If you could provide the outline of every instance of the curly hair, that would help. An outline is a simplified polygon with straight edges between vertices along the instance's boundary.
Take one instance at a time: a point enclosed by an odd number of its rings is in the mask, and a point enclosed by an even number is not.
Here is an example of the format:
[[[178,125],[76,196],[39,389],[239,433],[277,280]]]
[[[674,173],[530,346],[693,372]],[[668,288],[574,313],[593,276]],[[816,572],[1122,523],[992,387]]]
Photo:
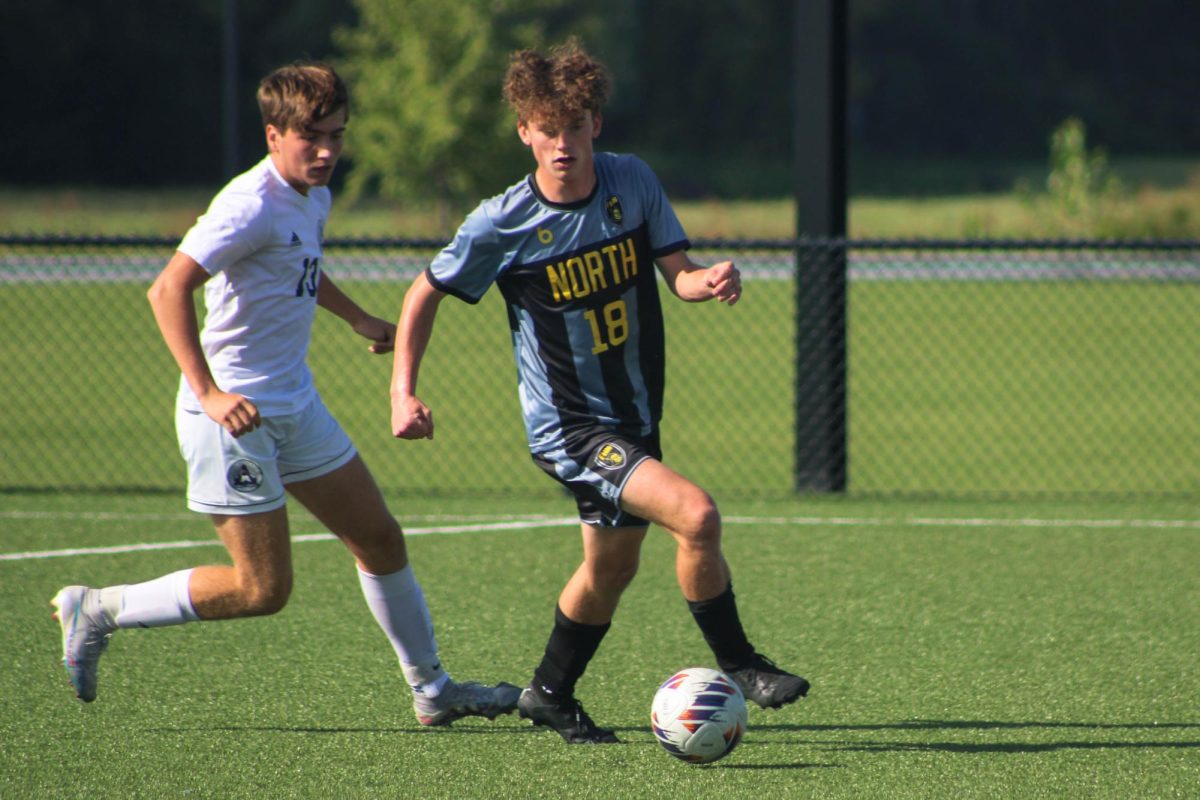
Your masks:
[[[577,120],[586,112],[598,113],[608,100],[611,84],[607,68],[587,53],[579,39],[573,36],[564,43],[552,48],[547,55],[528,49],[512,53],[503,89],[504,98],[515,111],[520,122],[527,123],[535,119],[548,127],[562,128]]]
[[[277,69],[262,79],[257,90],[257,99],[264,127],[271,124],[282,131],[305,129],[310,124],[344,108],[349,117],[348,89],[333,68],[325,64],[310,62],[296,62]]]

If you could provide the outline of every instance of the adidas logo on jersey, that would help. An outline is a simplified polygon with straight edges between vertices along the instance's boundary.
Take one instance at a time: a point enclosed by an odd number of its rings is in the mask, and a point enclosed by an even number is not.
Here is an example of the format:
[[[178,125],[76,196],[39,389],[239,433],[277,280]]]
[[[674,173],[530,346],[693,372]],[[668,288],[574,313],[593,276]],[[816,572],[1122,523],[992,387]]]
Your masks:
[[[291,239],[289,245],[291,247],[297,247],[302,246],[302,242],[298,235],[293,231],[291,235]]]

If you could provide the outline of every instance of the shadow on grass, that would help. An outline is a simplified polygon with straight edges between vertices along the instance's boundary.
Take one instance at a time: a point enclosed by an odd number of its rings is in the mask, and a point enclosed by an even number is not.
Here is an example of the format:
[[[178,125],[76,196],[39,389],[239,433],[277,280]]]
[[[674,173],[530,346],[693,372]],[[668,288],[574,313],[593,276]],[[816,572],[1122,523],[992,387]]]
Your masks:
[[[902,722],[865,724],[781,725],[754,724],[753,729],[763,731],[808,732],[869,731],[958,730],[1001,730],[1056,729],[1123,730],[1147,730],[1200,729],[1200,722],[1097,723],[1093,722],[1000,721],[988,720],[907,720]]]
[[[202,725],[159,727],[147,729],[154,733],[169,734],[188,734],[218,732],[223,733],[269,733],[315,735],[368,734],[423,735],[469,734],[474,735],[529,735],[550,736],[554,732],[544,728],[538,728],[526,723],[497,724],[468,721],[465,725],[419,726],[318,726],[292,725]],[[625,727],[615,726],[611,729],[618,733],[651,735],[648,728],[632,726]],[[619,744],[644,744],[644,741],[623,741]]]
[[[722,761],[711,766],[718,769],[740,770],[779,770],[790,769],[794,770],[831,769],[840,769],[844,766],[840,764],[795,762],[795,763],[755,764],[744,764]]]
[[[1057,752],[1063,750],[1095,750],[1118,749],[1148,750],[1159,749],[1200,749],[1200,741],[1095,742],[1091,741],[1067,741],[1040,743],[981,743],[977,744],[946,742],[901,742],[861,742],[825,743],[840,752],[936,752],[972,754],[987,753],[1012,754]]]
[[[491,726],[436,726],[428,727],[344,726],[260,725],[210,725],[212,726],[160,727],[148,729],[152,732],[164,734],[188,734],[217,732],[224,733],[271,733],[313,735],[374,734],[416,735],[461,734],[480,734],[499,735],[539,733],[536,729],[531,728]]]
[[[1200,740],[1105,741],[1073,739],[1039,742],[980,742],[912,741],[904,742],[857,740],[838,741],[815,739],[795,743],[840,752],[938,752],[971,754],[982,753],[1014,754],[1054,752],[1064,750],[1143,749],[1200,749]],[[785,733],[794,732],[817,733],[859,732],[978,731],[1009,731],[1076,730],[1086,732],[1200,730],[1200,723],[1180,722],[1148,723],[1116,723],[971,720],[910,720],[901,722],[872,724],[782,725],[754,725],[756,731]]]
[[[1200,740],[1106,741],[1073,739],[1041,742],[1000,742],[894,741],[806,739],[789,743],[829,752],[896,753],[927,752],[967,754],[1033,754],[1072,750],[1200,750]],[[820,733],[952,731],[1037,731],[1041,730],[1138,731],[1200,730],[1200,723],[1176,722],[1154,723],[1113,723],[965,720],[911,720],[892,723],[799,725],[753,725],[752,730],[763,733]],[[549,731],[524,726],[474,725],[435,727],[235,725],[157,727],[152,732],[186,734],[210,732],[233,733],[272,733],[300,735],[390,734],[407,735],[549,735]],[[713,767],[742,770],[799,770],[844,768],[841,764],[799,761],[790,763],[746,764],[723,762]],[[743,749],[776,745],[780,742],[743,742]],[[644,733],[641,727],[617,727],[619,733]],[[621,745],[643,745],[647,742],[624,740]]]
[[[450,726],[428,727],[338,726],[229,725],[152,727],[149,732],[160,734],[230,733],[257,734],[326,735],[392,734],[403,735],[480,735],[530,735],[546,736],[552,732],[528,726],[511,727],[478,725],[458,727]],[[745,764],[722,761],[718,763],[697,766],[707,769],[762,770],[802,770],[843,768],[842,764],[828,763],[801,762],[762,764]],[[623,739],[617,746],[649,746],[653,741]],[[648,729],[637,727],[618,727],[613,730],[619,733],[649,733]],[[781,726],[795,730],[799,726]]]

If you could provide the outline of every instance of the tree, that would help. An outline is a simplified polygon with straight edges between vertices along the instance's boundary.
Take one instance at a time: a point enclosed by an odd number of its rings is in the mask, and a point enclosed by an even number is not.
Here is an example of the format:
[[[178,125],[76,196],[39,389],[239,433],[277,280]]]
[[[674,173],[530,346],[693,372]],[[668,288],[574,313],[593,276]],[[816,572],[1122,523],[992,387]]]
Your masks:
[[[450,5],[439,0],[355,0],[359,17],[356,27],[340,29],[334,36],[345,55],[338,65],[351,84],[353,136],[349,139],[353,168],[346,182],[350,195],[375,194],[401,202],[433,200],[444,206],[493,193],[517,179],[528,167],[528,159],[514,133],[515,123],[500,94],[509,52],[524,47],[545,45],[547,37],[579,22],[578,14],[571,14],[569,0],[464,0]]]

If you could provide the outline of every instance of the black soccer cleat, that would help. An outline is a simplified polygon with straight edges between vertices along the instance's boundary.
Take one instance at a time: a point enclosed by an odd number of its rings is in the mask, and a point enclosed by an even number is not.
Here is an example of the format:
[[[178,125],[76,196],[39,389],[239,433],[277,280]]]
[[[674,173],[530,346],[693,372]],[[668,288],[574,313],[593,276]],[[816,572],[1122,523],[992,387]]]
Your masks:
[[[746,699],[751,700],[762,708],[779,708],[808,694],[810,685],[807,680],[778,668],[771,660],[759,654],[755,653],[752,659],[739,669],[725,671],[741,689]]]
[[[523,690],[517,703],[519,717],[533,721],[534,725],[552,728],[569,744],[597,744],[620,743],[613,731],[598,727],[584,710],[581,704],[573,697],[560,699],[550,695],[534,683]]]

